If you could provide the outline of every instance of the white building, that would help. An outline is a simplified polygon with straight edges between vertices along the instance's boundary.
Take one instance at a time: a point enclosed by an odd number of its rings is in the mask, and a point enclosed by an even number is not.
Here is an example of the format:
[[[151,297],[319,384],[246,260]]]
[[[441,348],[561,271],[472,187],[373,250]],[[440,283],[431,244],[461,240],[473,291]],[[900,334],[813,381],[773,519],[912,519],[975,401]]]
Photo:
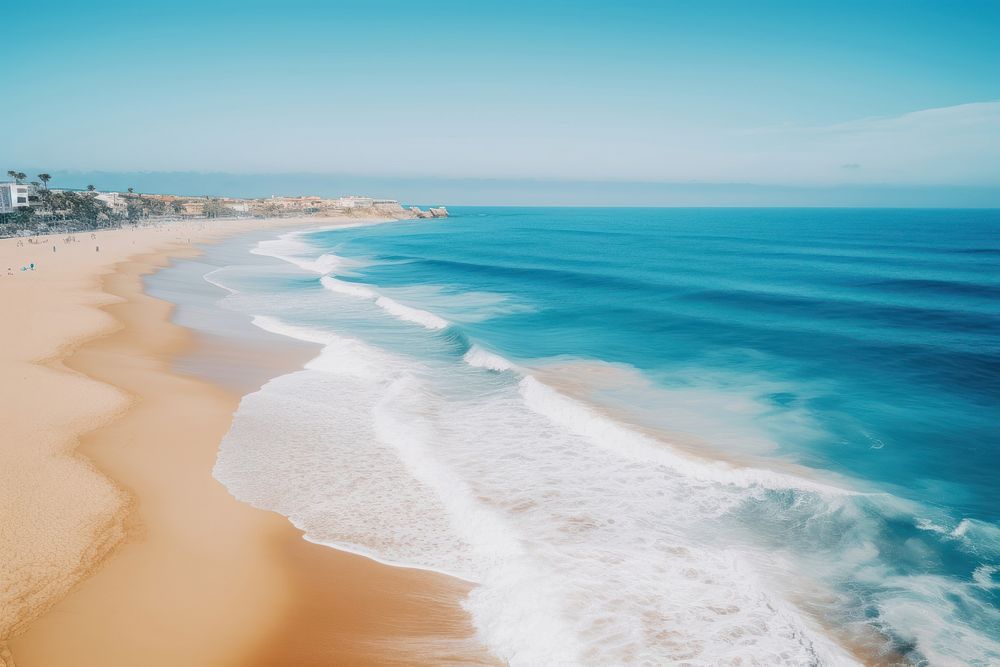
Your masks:
[[[103,202],[115,213],[125,215],[128,209],[128,200],[123,194],[116,192],[104,192],[96,195],[96,199]]]
[[[238,214],[250,214],[250,202],[244,200],[228,199],[223,199],[221,204]]]
[[[11,182],[0,183],[0,213],[10,213],[19,208],[30,206],[29,199],[31,186],[27,184],[22,184]]]
[[[354,196],[346,196],[335,200],[335,206],[342,209],[369,208],[373,207],[374,203],[373,199],[368,197]]]

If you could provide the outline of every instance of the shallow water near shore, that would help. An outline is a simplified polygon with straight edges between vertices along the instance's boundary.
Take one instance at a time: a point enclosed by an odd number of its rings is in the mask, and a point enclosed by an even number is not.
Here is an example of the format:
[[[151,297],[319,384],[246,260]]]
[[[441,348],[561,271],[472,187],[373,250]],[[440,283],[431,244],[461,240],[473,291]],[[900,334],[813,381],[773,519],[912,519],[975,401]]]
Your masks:
[[[996,487],[1000,385],[1000,215],[996,211],[568,209],[466,208],[451,218],[233,240],[159,275],[206,277],[196,294],[174,294],[179,322],[220,336],[277,335],[316,345],[317,354],[300,370],[274,379],[244,399],[220,451],[216,474],[239,499],[285,514],[314,541],[363,553],[382,561],[443,571],[479,583],[466,603],[483,640],[499,657],[521,664],[560,661],[592,664],[743,659],[764,664],[886,662],[990,664],[1000,660],[1000,495]]]

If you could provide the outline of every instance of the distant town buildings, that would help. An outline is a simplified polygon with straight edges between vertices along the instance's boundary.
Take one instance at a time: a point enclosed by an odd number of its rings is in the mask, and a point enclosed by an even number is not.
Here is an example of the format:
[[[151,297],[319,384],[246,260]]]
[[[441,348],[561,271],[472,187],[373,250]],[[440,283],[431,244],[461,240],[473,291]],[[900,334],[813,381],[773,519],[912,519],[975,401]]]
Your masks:
[[[180,212],[181,215],[189,217],[198,217],[204,215],[205,209],[205,200],[188,200],[181,203],[182,208]]]
[[[85,191],[73,189],[39,189],[40,184],[18,182],[0,182],[0,214],[9,214],[26,207],[34,209],[33,218],[42,223],[69,220],[81,215],[91,216],[105,221],[174,218],[194,218],[300,216],[378,218],[416,218],[447,217],[447,211],[442,207],[423,211],[416,207],[405,208],[396,200],[353,195],[330,198],[315,196],[274,196],[260,199],[245,199],[226,197],[188,196],[108,191],[98,191],[91,186]],[[92,198],[98,207],[85,205]]]
[[[251,201],[231,198],[223,198],[220,201],[223,206],[239,215],[249,215],[252,211]]]
[[[344,210],[372,208],[375,204],[375,200],[369,197],[355,196],[341,197],[335,200],[335,206]],[[380,202],[393,203],[388,200],[379,200]]]
[[[288,197],[272,196],[267,202],[283,210],[302,212],[310,210],[319,210],[324,201],[321,197],[315,196]]]
[[[376,217],[383,215],[390,217],[406,215],[406,211],[397,200],[385,199],[377,199],[370,197],[355,195],[351,195],[330,199],[315,196],[289,197],[273,196],[265,201],[253,200],[260,206],[270,206],[282,211],[292,213],[318,214],[331,216],[339,215],[371,216]]]

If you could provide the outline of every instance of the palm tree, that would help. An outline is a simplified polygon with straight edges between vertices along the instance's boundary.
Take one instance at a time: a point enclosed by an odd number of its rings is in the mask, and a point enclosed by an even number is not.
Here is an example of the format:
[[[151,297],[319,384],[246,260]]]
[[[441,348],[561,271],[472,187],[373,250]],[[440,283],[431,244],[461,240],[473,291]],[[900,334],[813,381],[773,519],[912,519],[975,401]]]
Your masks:
[[[96,189],[95,185],[89,184],[86,189],[87,189],[88,192],[94,192]]]
[[[134,189],[133,187],[129,187],[128,189],[127,187],[127,191],[130,195],[134,194]]]
[[[17,182],[19,182],[27,178],[27,175],[23,172],[18,172],[15,177]]]
[[[41,200],[44,208],[49,210],[50,214],[53,212],[54,208],[52,200],[52,194],[48,187],[48,183],[51,179],[51,175],[47,173],[42,173],[37,176],[44,186],[44,188],[40,193]]]
[[[15,170],[7,170],[7,175],[16,182],[18,177],[18,172]]]

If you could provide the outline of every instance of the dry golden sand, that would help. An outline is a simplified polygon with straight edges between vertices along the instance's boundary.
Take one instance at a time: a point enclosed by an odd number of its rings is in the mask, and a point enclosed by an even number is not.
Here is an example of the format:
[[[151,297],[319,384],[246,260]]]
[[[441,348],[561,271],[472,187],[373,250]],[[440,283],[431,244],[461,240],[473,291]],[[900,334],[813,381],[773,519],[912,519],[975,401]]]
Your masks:
[[[210,476],[217,446],[239,401],[238,394],[171,370],[171,361],[196,344],[189,332],[169,322],[170,305],[142,294],[141,275],[193,251],[189,245],[262,225],[285,222],[188,224],[162,229],[77,234],[82,242],[68,245],[51,236],[45,244],[16,247],[16,240],[0,240],[0,517],[0,665],[208,665],[487,661],[459,604],[469,585],[434,573],[387,567],[360,557],[308,543],[283,517],[238,503]],[[30,260],[38,264],[35,272],[18,270]]]

